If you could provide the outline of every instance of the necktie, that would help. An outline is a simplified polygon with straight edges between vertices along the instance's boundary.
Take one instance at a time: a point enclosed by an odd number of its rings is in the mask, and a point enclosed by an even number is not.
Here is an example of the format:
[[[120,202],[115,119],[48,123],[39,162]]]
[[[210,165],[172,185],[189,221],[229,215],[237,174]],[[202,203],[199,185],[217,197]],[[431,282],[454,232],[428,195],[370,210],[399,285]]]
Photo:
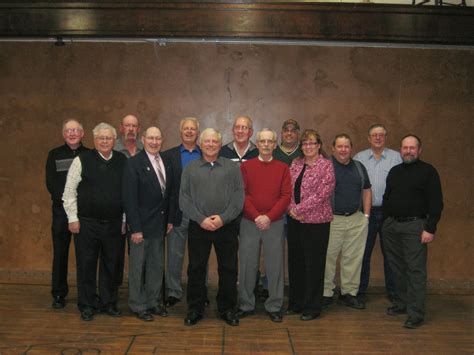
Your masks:
[[[164,194],[166,185],[166,181],[165,177],[161,168],[160,161],[161,159],[159,155],[158,154],[155,158],[157,169],[159,182],[160,184],[162,193]]]

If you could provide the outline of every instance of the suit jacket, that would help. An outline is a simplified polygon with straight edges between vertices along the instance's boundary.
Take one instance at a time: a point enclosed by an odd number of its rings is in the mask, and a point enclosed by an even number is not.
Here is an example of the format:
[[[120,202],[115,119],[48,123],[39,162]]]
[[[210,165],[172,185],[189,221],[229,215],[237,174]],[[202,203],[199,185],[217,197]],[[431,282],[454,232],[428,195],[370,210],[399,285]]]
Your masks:
[[[181,181],[182,170],[181,153],[180,151],[181,145],[180,145],[163,152],[162,156],[165,156],[170,163],[172,167],[174,175],[174,185],[176,193],[175,198],[170,201],[170,203],[174,212],[174,216],[170,216],[173,222],[174,226],[178,226],[181,224],[182,216],[182,212],[179,207],[179,193]]]
[[[168,221],[168,217],[175,213],[170,208],[170,199],[176,199],[176,191],[174,187],[175,180],[172,167],[168,159],[161,154],[163,163],[165,167],[166,179],[166,188],[163,196],[158,178],[154,168],[144,149],[143,151],[128,159],[123,176],[122,183],[122,189],[124,208],[126,213],[127,223],[131,233],[142,232],[145,239],[146,238],[160,237],[164,235]],[[168,223],[173,223],[171,219]]]

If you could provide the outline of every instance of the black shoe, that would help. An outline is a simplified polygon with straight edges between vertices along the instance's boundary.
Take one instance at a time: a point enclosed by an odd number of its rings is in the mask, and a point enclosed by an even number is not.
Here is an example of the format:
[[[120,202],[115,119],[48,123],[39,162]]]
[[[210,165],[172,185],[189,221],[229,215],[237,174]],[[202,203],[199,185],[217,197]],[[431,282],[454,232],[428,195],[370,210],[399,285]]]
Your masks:
[[[192,326],[198,323],[202,318],[202,314],[193,311],[188,313],[184,320],[184,325],[188,326]]]
[[[308,321],[313,320],[319,317],[321,315],[318,313],[303,313],[300,318],[303,321]]]
[[[365,308],[365,304],[359,300],[355,296],[348,294],[343,295],[339,296],[339,302],[349,307],[356,309],[363,309]]]
[[[422,318],[415,318],[409,317],[404,324],[404,327],[410,329],[414,329],[418,328],[423,325],[424,321]]]
[[[204,304],[207,308],[210,304],[210,301],[206,296],[204,303]]]
[[[81,310],[81,319],[85,321],[92,321],[94,317],[94,310],[90,308],[85,308]]]
[[[146,310],[145,311],[137,312],[134,313],[137,318],[141,320],[146,322],[155,320],[152,314]]]
[[[158,315],[162,317],[168,317],[169,315],[168,310],[167,312],[166,307],[158,306],[154,307],[153,307],[149,309],[148,308],[148,312],[154,315]]]
[[[395,316],[400,315],[408,313],[407,312],[405,308],[400,308],[399,306],[395,305],[388,308],[387,309],[386,313],[390,316]]]
[[[261,288],[260,290],[260,287],[257,291],[257,296],[260,302],[265,302],[269,297],[269,291],[267,289]]]
[[[240,309],[234,314],[240,319],[244,318],[248,316],[255,315],[256,313],[255,309],[249,311],[245,311]]]
[[[358,300],[363,303],[366,303],[368,298],[366,293],[362,292],[359,292],[356,297],[357,297]]]
[[[282,322],[283,318],[281,312],[268,312],[268,315],[271,321],[277,323]]]
[[[221,319],[225,321],[228,325],[233,326],[238,326],[239,324],[239,319],[234,312],[230,311],[227,311],[221,314]]]
[[[55,309],[61,309],[65,307],[66,302],[64,297],[62,296],[54,296],[53,298],[52,307]]]
[[[323,303],[322,301],[323,305],[322,303],[323,308],[326,308],[333,304],[333,299],[332,295],[331,297],[325,297],[324,295],[323,299]]]
[[[301,314],[301,311],[290,308],[287,308],[286,312],[285,310],[285,315],[294,315]]]
[[[168,307],[171,307],[180,302],[180,299],[177,298],[173,296],[169,296],[166,300],[165,304],[167,308]]]
[[[117,309],[116,305],[110,305],[101,312],[104,313],[112,317],[121,317],[122,313],[121,311]]]

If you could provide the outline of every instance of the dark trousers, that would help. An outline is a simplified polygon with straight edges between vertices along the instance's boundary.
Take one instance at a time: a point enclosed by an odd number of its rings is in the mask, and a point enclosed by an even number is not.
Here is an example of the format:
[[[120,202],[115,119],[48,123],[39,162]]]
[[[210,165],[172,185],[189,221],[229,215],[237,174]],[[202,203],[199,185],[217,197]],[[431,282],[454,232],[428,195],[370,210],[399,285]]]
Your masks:
[[[51,226],[52,233],[53,251],[52,274],[52,288],[51,290],[52,296],[57,296],[66,297],[69,291],[67,278],[68,274],[68,266],[69,248],[71,240],[71,234],[68,228],[68,222],[67,217],[62,207],[63,206],[52,206],[52,228]]]
[[[398,222],[390,217],[385,220],[383,226],[383,230],[385,241],[386,251],[390,265],[394,273],[397,292],[395,304],[401,308],[406,308],[409,316],[418,319],[424,319],[425,307],[427,276],[426,266],[427,258],[427,245],[421,243],[421,234],[423,230],[425,221],[422,219],[409,222]]]
[[[76,250],[77,266],[77,272],[78,306],[80,310],[87,308],[100,309],[117,303],[118,295],[118,281],[120,265],[120,253],[122,249],[121,220],[106,222],[80,218],[80,233],[74,237]],[[97,295],[97,267],[99,261],[99,276],[98,289],[99,293]]]
[[[315,224],[303,223],[288,217],[288,260],[289,282],[289,304],[288,308],[297,311],[310,314],[318,314],[321,312],[324,289],[324,282],[326,259],[329,237],[330,227],[330,223]]]
[[[396,293],[393,273],[390,267],[385,250],[384,241],[382,230],[383,216],[382,208],[372,208],[369,220],[368,233],[362,265],[359,293],[366,293],[369,284],[370,276],[371,256],[375,245],[377,234],[379,234],[380,245],[383,257],[384,269],[385,286],[387,294],[394,297]]]
[[[194,221],[190,220],[188,232],[188,253],[189,261],[187,275],[188,273],[187,296],[188,310],[200,313],[204,312],[204,305],[207,297],[206,274],[211,247],[214,246],[216,254],[218,266],[218,274],[219,278],[217,298],[216,298],[218,310],[221,313],[235,309],[237,299],[237,295],[238,249],[238,222],[235,220],[215,231],[208,231],[201,228],[199,224]]]

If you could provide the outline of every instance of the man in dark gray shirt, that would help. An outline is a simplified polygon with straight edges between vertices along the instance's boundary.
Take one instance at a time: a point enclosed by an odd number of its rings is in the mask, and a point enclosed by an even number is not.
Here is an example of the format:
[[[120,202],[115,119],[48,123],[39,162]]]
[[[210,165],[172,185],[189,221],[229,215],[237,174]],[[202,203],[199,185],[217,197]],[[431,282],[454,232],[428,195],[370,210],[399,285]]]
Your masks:
[[[185,325],[191,326],[196,324],[203,316],[206,297],[206,272],[210,251],[213,244],[217,256],[219,279],[219,288],[217,298],[217,306],[223,320],[228,324],[234,326],[240,324],[235,314],[235,308],[237,299],[238,239],[238,218],[242,211],[244,199],[243,183],[240,170],[237,164],[226,158],[218,157],[221,146],[221,134],[212,128],[208,128],[203,131],[200,137],[200,145],[202,153],[202,157],[189,163],[182,174],[179,204],[182,210],[189,218],[188,241],[188,253],[189,257],[187,295],[188,313],[184,321]]]

